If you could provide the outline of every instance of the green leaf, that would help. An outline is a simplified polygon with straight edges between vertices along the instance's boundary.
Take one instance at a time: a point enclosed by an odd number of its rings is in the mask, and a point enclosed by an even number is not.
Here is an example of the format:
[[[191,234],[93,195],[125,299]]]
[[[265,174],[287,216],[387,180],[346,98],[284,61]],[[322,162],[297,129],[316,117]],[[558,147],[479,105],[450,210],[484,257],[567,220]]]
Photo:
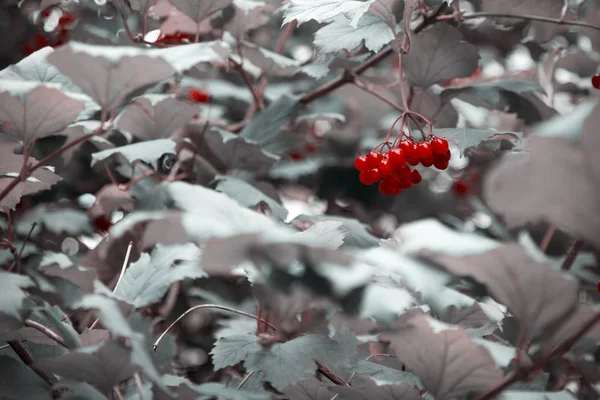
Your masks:
[[[298,98],[288,96],[284,95],[273,103],[263,112],[255,116],[252,120],[244,129],[239,136],[247,140],[255,143],[259,145],[261,149],[276,154],[281,154],[292,148],[296,141],[295,136],[283,134],[282,128],[290,123],[297,114]]]
[[[443,128],[439,129],[434,129],[433,134],[439,137],[443,137],[450,141],[454,142],[459,148],[462,156],[463,152],[472,147],[477,147],[483,142],[487,141],[497,136],[503,136],[507,135],[517,140],[521,140],[524,135],[520,132],[505,132],[488,129],[458,128]],[[419,133],[415,133],[416,137],[418,137]]]
[[[366,12],[360,19],[356,28],[351,26],[351,20],[344,15],[337,16],[331,23],[319,29],[315,34],[314,43],[322,53],[331,53],[346,50],[352,51],[361,45],[363,41],[366,47],[372,51],[378,51],[395,38],[393,32],[386,23],[376,16]]]
[[[2,300],[0,303],[0,312],[17,319],[21,319],[21,313],[26,296],[22,289],[33,287],[34,285],[33,281],[28,277],[11,273],[0,271],[0,293],[2,293]]]
[[[295,20],[300,25],[311,20],[314,20],[319,23],[328,21],[341,14],[346,15],[350,20],[352,25],[356,26],[362,15],[367,12],[373,0],[366,1],[346,0],[292,0],[286,5],[283,23],[284,25]]]
[[[233,366],[247,359],[249,355],[261,351],[262,347],[257,342],[257,337],[253,334],[245,334],[241,335],[233,335],[219,338],[215,344],[210,354],[212,355],[215,369],[220,369]]]
[[[117,147],[112,149],[108,149],[98,152],[92,154],[91,166],[93,166],[100,161],[106,159],[114,154],[121,154],[130,163],[136,160],[141,160],[149,164],[156,170],[158,159],[164,154],[169,153],[176,154],[176,142],[170,139],[157,139],[155,140],[149,140],[133,144]]]
[[[128,267],[122,279],[114,293],[115,297],[132,305],[136,308],[151,305],[164,296],[170,286],[174,283],[188,278],[193,279],[206,277],[199,264],[200,251],[197,246],[189,243],[182,245],[164,245],[158,244],[151,254],[142,253],[138,261]]]
[[[263,202],[267,204],[273,216],[280,220],[285,220],[288,213],[287,209],[270,197],[265,194],[254,186],[247,182],[239,178],[231,176],[217,176],[218,183],[215,190],[226,194],[230,197],[235,200],[243,206],[248,207],[254,207]]]
[[[48,400],[53,398],[49,387],[31,368],[9,356],[0,355],[0,369],[2,372],[0,375],[0,398],[8,400]]]

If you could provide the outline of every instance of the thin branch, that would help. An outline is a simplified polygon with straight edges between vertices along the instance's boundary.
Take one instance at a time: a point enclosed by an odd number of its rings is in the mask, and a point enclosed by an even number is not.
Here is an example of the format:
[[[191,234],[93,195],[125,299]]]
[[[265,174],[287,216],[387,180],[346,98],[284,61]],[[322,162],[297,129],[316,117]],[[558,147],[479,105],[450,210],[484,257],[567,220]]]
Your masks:
[[[252,377],[256,372],[257,371],[253,370],[249,372],[238,385],[236,388],[236,390],[240,390]]]
[[[477,12],[476,12],[462,15],[462,19],[491,18],[498,18],[519,19],[524,20],[544,22],[559,25],[578,26],[600,31],[600,26],[585,22],[579,21],[573,21],[563,20],[559,18],[554,18],[531,15],[514,14],[506,13]]]
[[[67,345],[64,341],[62,337],[51,329],[33,320],[27,319],[25,322],[25,326],[32,328],[42,333],[46,336],[65,348],[69,349]]]
[[[128,245],[128,246],[120,274],[115,286],[113,290],[113,293],[115,293],[123,277],[128,264],[133,244],[133,241],[130,241]],[[95,328],[99,321],[99,319],[96,319],[89,328],[91,331]]]
[[[20,341],[8,341],[7,343],[23,362],[25,364],[41,378],[50,386],[53,386],[53,380],[42,370],[35,364],[35,360],[30,352],[23,345]]]
[[[140,400],[145,400],[143,385],[143,383],[139,373],[137,371],[134,375],[134,379],[139,393]]]
[[[356,75],[353,81],[354,85],[377,98],[389,105],[395,109],[401,112],[405,111],[403,107],[391,100],[377,92],[370,87],[366,84]]]
[[[118,400],[125,400],[124,396],[123,395],[118,386],[114,386],[113,389],[116,396]]]
[[[545,234],[541,242],[539,247],[541,252],[545,253],[556,231],[556,226],[552,225],[550,225],[545,233]]]
[[[278,54],[281,54],[285,48],[286,43],[292,35],[297,26],[297,21],[295,20],[287,24],[286,24],[281,33],[275,46],[273,51]]]
[[[182,319],[189,313],[198,309],[217,309],[226,311],[258,320],[257,316],[243,311],[220,305],[214,304],[203,304],[192,307],[187,310],[174,321],[157,339],[153,345],[153,350],[155,351],[163,337]],[[273,330],[277,330],[273,325],[265,321]]]
[[[574,262],[584,245],[584,240],[578,239],[573,242],[568,251],[565,259],[561,268],[564,272],[570,270]]]
[[[343,386],[351,386],[350,384],[340,377],[338,376],[325,366],[321,363],[319,361],[315,360],[315,362],[317,366],[317,370],[326,377],[332,382],[338,385]]]

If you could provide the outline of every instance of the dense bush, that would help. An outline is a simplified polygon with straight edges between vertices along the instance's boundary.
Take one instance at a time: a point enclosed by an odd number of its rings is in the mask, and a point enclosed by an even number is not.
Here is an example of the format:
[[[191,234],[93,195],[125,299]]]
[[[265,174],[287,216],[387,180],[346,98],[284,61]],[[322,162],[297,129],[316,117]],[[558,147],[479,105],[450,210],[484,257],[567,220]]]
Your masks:
[[[3,0],[0,22],[0,225],[0,399],[242,399],[343,400],[366,399],[596,399],[600,397],[600,328],[598,251],[600,247],[600,74],[600,2],[596,0],[285,0]]]

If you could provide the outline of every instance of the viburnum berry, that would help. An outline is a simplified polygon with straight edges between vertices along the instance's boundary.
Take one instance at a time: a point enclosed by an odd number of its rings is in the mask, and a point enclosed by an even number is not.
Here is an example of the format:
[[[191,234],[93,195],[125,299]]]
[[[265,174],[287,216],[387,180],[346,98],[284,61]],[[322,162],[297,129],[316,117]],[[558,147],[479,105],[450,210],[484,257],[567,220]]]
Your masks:
[[[406,165],[403,165],[401,168],[397,169],[397,174],[400,178],[404,178],[405,177],[410,176],[411,172],[410,168]]]
[[[400,148],[396,148],[391,150],[388,154],[389,160],[392,166],[395,170],[399,170],[403,167],[404,167],[406,163],[406,159],[403,152]]]
[[[75,17],[71,14],[69,13],[65,13],[59,18],[58,25],[62,26],[71,24],[72,23],[75,21]]]
[[[367,156],[365,155],[361,156],[360,156],[355,159],[354,165],[357,170],[361,172],[369,169],[367,161]]]
[[[401,188],[404,189],[410,189],[412,186],[413,185],[412,178],[411,176],[406,176],[401,179]]]
[[[450,161],[451,157],[451,153],[449,149],[445,154],[441,155],[438,155],[435,157],[445,161]]]
[[[359,178],[360,182],[365,185],[371,185],[381,180],[382,176],[380,172],[376,169],[370,169],[372,170],[367,170],[360,173]]]
[[[384,177],[388,177],[394,174],[396,172],[395,171],[390,161],[389,157],[387,154],[383,155],[378,165],[378,170],[381,174]]]
[[[471,188],[469,184],[463,180],[460,179],[455,181],[452,187],[453,193],[458,197],[465,197],[469,195],[471,191]]]
[[[199,90],[193,88],[189,90],[188,96],[189,100],[190,100],[197,103],[208,103],[210,100],[210,96],[209,92],[203,89]]]
[[[597,75],[592,76],[591,80],[592,84],[592,86],[596,89],[600,90],[600,74],[595,74]]]
[[[110,229],[113,224],[108,216],[101,215],[94,218],[93,223],[97,230],[102,232],[106,232]]]
[[[432,147],[430,143],[426,142],[422,142],[417,145],[417,153],[421,161],[428,159],[429,159],[434,156],[433,155]]]
[[[392,174],[392,176],[385,178],[381,181],[379,185],[379,189],[380,193],[386,196],[394,195],[400,193],[402,189],[401,186],[401,182],[398,176]]]
[[[432,150],[434,155],[442,155],[446,154],[449,150],[449,145],[446,139],[442,138],[435,138],[431,143],[431,148]]]
[[[422,159],[420,160],[421,164],[425,167],[431,167],[434,163],[436,159],[433,155],[428,158]]]
[[[409,165],[415,166],[419,164],[420,160],[419,156],[417,153],[417,149],[415,144],[407,140],[403,140],[400,144],[400,149],[402,150],[406,160]]]
[[[434,165],[434,167],[440,170],[445,170],[448,168],[449,162],[445,160],[438,158],[436,158],[433,165]]]
[[[382,154],[378,151],[374,150],[367,154],[366,159],[368,168],[374,169],[377,168],[382,158]]]
[[[414,170],[411,173],[412,183],[414,184],[418,184],[422,181],[422,177],[419,172],[420,171]]]

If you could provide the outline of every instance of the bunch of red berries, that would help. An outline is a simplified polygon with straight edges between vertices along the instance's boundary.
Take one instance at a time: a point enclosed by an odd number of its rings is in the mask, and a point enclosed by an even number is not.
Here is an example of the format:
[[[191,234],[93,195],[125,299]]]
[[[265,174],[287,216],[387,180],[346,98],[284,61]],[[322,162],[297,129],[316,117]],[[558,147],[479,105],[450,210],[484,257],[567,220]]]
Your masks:
[[[418,170],[412,170],[408,165],[415,166],[420,164],[426,167],[434,166],[438,169],[443,170],[447,169],[451,155],[447,139],[434,137],[430,140],[416,143],[412,139],[400,141],[399,145],[385,153],[380,152],[377,148],[366,155],[357,157],[355,161],[355,168],[360,171],[359,180],[365,185],[370,185],[379,182],[379,191],[386,196],[399,194],[404,189],[409,189],[412,185],[420,183],[422,178]]]

